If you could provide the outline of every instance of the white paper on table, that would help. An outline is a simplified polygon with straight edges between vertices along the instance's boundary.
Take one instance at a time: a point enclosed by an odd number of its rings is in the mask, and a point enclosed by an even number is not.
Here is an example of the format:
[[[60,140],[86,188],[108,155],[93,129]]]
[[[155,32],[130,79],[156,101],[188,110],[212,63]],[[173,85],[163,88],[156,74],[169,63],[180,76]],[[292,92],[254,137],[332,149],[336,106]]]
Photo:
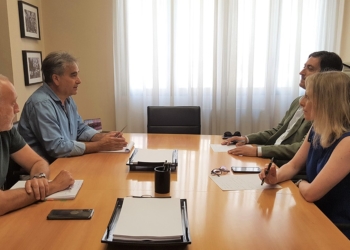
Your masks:
[[[74,199],[77,195],[83,183],[83,180],[75,180],[74,184],[69,188],[66,189],[52,194],[46,197],[45,200],[59,200]],[[25,186],[26,181],[19,180],[15,185],[11,187],[11,189],[24,188]]]
[[[235,175],[230,175],[210,176],[210,178],[224,191],[245,190],[262,190],[266,189],[283,188],[279,185],[270,185],[265,183],[261,186],[261,181],[257,174],[237,174]]]
[[[183,234],[181,214],[180,199],[178,198],[137,198],[125,197],[123,203],[122,208],[115,228],[113,234],[114,239],[139,241],[148,240],[154,241],[171,240],[179,240]]]
[[[173,162],[173,158],[174,150],[170,149],[138,149],[137,153],[135,155],[132,160],[132,162],[151,162],[149,163],[156,162],[165,162],[165,161],[169,162]]]
[[[214,152],[226,152],[232,149],[236,148],[236,146],[234,145],[227,145],[215,144],[211,144],[211,147]],[[253,145],[248,144],[246,145],[245,146],[253,147],[251,146]]]

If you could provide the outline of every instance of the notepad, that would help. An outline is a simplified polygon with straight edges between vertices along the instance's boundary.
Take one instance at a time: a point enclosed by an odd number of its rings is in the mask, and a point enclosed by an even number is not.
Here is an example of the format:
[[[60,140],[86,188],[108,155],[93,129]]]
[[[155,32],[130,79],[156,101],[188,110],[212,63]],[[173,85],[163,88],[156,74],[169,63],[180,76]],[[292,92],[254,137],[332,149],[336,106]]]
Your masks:
[[[210,176],[210,177],[223,191],[244,190],[254,190],[273,189],[277,188],[278,189],[283,188],[279,185],[271,185],[267,184],[261,185],[261,181],[258,176],[258,174],[238,174],[236,175],[228,175],[214,176]]]
[[[99,152],[104,152],[119,153],[129,153],[134,146],[134,142],[129,142],[126,147],[123,147],[123,149],[115,151],[101,151]]]
[[[165,161],[169,162],[173,162],[173,160],[174,150],[170,149],[138,149],[137,154],[132,158],[132,162],[158,162],[164,163]]]
[[[113,240],[150,241],[163,241],[180,240],[183,235],[180,199],[176,198],[134,198],[128,197],[124,199],[121,211],[115,228],[113,232]]]
[[[74,184],[71,187],[71,188],[60,191],[49,196],[47,196],[45,200],[63,200],[74,199],[76,196],[82,185],[83,181],[84,180],[75,180]],[[25,182],[27,181],[18,181],[15,185],[10,188],[13,189],[24,188],[25,186]]]

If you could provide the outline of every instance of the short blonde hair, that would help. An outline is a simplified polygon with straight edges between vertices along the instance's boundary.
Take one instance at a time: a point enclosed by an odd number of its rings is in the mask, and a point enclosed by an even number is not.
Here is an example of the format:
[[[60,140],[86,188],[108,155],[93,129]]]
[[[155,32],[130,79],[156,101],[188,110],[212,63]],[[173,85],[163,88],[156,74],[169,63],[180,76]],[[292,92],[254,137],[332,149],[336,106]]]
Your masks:
[[[306,89],[311,95],[311,100],[313,104],[313,109],[314,117],[313,126],[315,131],[314,142],[313,140],[314,146],[318,140],[323,148],[329,147],[336,140],[340,138],[342,134],[350,130],[350,77],[345,73],[337,71],[329,71],[327,72],[320,72],[307,77],[306,82]]]

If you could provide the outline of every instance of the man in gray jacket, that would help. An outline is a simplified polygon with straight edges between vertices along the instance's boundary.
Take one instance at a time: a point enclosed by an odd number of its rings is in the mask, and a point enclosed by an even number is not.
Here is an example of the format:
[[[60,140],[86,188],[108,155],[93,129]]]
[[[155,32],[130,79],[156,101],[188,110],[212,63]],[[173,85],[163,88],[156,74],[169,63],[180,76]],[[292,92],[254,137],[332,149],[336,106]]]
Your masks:
[[[281,122],[275,127],[271,129],[243,136],[234,136],[222,142],[222,144],[230,144],[233,142],[237,142],[237,147],[228,151],[229,154],[235,155],[254,156],[268,158],[275,157],[275,163],[280,166],[292,159],[295,154],[301,145],[305,137],[311,126],[311,122],[306,121],[304,118],[303,111],[299,103],[300,96],[293,101]],[[301,79],[299,86],[305,90],[305,81],[306,77],[320,71],[327,71],[332,70],[341,71],[343,66],[341,58],[336,53],[324,51],[320,51],[310,54],[308,59],[300,73]],[[245,145],[248,144],[257,144],[258,146]]]

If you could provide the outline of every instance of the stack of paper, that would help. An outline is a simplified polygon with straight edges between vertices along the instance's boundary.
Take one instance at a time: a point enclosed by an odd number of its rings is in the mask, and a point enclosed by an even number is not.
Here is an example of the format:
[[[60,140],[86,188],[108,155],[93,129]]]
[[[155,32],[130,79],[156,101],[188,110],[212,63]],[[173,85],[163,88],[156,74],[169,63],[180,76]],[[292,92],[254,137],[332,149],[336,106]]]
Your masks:
[[[142,241],[146,240],[155,241],[163,241],[180,240],[183,235],[180,199],[174,198],[134,198],[128,197],[124,199],[120,215],[113,233],[113,239],[117,240]]]
[[[49,196],[47,196],[45,200],[59,200],[74,199],[76,196],[82,185],[83,181],[84,180],[75,180],[74,185],[69,188],[65,190],[60,191]],[[25,186],[25,182],[27,181],[18,181],[15,185],[10,188],[13,189],[24,188]]]
[[[169,162],[173,162],[173,158],[174,150],[170,149],[138,149],[138,150],[135,156],[133,157],[132,162],[140,162],[159,163],[164,163],[165,161]]]

